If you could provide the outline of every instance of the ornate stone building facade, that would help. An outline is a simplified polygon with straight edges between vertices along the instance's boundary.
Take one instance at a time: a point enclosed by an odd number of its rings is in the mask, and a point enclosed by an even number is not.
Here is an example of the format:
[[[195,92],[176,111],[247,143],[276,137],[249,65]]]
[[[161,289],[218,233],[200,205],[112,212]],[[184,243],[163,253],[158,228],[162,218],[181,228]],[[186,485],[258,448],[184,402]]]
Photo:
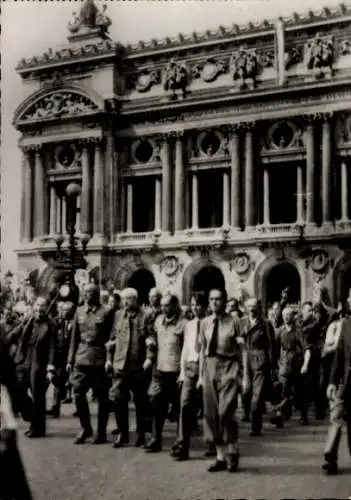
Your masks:
[[[123,46],[111,41],[107,35],[110,19],[88,0],[70,25],[69,44],[60,50],[50,49],[43,55],[20,61],[17,68],[29,97],[18,106],[13,122],[22,135],[19,143],[23,156],[21,248],[17,249],[20,269],[33,270],[54,259],[56,235],[65,232],[65,186],[73,179],[81,184],[78,224],[82,238],[88,240],[88,258],[91,269],[98,269],[101,279],[113,279],[117,287],[136,286],[144,298],[152,285],[175,291],[186,303],[192,289],[224,284],[230,295],[255,294],[267,303],[277,299],[283,286],[289,286],[293,303],[312,298],[315,289],[326,289],[332,304],[349,292],[351,273],[351,170],[351,10],[344,6],[256,25],[221,27],[214,31]]]

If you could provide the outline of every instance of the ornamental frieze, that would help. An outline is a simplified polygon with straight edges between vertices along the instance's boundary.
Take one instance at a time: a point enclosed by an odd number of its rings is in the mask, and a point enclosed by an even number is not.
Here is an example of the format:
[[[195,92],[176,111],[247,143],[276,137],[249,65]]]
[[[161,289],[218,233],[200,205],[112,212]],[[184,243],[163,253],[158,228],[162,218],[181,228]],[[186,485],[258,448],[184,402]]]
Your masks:
[[[316,249],[312,251],[312,254],[310,262],[311,269],[317,274],[326,272],[329,266],[330,262],[330,260],[328,252],[322,249]]]
[[[304,148],[304,137],[303,130],[295,125],[292,121],[286,120],[279,120],[269,127],[268,131],[261,139],[261,147],[262,151],[282,150],[296,148]]]
[[[210,58],[203,63],[199,63],[195,65],[192,69],[192,77],[195,79],[202,79],[205,83],[210,83],[216,80],[218,76],[227,72],[228,68],[228,62],[225,58],[220,59]]]
[[[341,145],[346,144],[351,142],[351,113],[339,113],[335,128],[335,139],[337,145]]]
[[[252,268],[252,263],[249,255],[245,252],[238,252],[234,257],[234,258],[230,264],[230,271],[235,271],[238,276],[242,277],[249,274]]]
[[[323,37],[318,33],[313,39],[308,41],[305,47],[305,61],[307,69],[311,71],[315,78],[331,77],[332,75],[334,52],[334,43],[332,37]]]
[[[183,98],[186,97],[188,82],[189,84],[188,71],[185,63],[177,62],[175,60],[171,59],[165,68],[163,74],[163,87],[165,91],[169,93],[171,99],[177,99],[179,93]]]
[[[173,278],[178,275],[178,273],[182,271],[183,267],[178,258],[174,256],[166,256],[160,264],[160,272],[165,274],[168,278]]]
[[[66,116],[70,116],[79,115],[92,112],[97,110],[99,107],[88,98],[79,94],[71,92],[56,91],[42,98],[30,107],[20,119],[22,121],[28,121],[48,119]]]
[[[259,71],[259,66],[257,54],[256,49],[251,49],[241,48],[232,54],[230,61],[230,72],[232,77],[234,81],[238,82],[240,90],[247,89],[250,85],[253,89],[256,87],[257,79]]]

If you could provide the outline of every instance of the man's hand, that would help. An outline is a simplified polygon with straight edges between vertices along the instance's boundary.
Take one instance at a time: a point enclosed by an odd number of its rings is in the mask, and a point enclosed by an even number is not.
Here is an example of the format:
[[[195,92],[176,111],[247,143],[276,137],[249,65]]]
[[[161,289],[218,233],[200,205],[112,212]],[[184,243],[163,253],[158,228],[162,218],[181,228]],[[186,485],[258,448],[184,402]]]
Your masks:
[[[179,386],[181,386],[182,385],[184,381],[184,377],[180,375],[177,380],[178,387]]]
[[[66,371],[69,375],[70,374],[72,370],[72,366],[69,362],[66,366]]]
[[[306,374],[308,370],[308,366],[304,364],[301,369],[300,372],[301,375],[305,375]]]
[[[327,398],[331,401],[335,400],[336,394],[336,386],[333,384],[329,384],[327,388],[327,393],[326,391]]]
[[[52,383],[54,377],[54,373],[52,371],[48,371],[47,374],[47,380],[50,382],[48,383]]]
[[[105,369],[106,373],[112,373],[113,371],[113,366],[112,362],[108,360],[109,361],[106,361],[105,365]]]
[[[203,379],[201,378],[199,378],[196,385],[196,388],[199,389],[203,387]]]
[[[247,394],[249,392],[250,386],[250,381],[248,376],[244,376],[242,380],[242,390],[243,394]]]
[[[146,359],[143,364],[143,370],[146,371],[150,368],[151,368],[152,364],[152,361],[150,359]]]

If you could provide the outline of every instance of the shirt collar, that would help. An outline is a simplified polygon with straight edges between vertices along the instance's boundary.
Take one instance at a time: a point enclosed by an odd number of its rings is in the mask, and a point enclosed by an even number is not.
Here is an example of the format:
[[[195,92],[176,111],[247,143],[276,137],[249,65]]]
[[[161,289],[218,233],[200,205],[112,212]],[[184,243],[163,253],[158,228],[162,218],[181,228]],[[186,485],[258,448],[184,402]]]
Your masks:
[[[163,324],[165,325],[176,324],[179,318],[179,315],[175,315],[170,318],[167,318],[165,315],[163,319]]]
[[[93,306],[89,306],[87,303],[86,306],[86,313],[90,313],[90,312],[94,313],[98,310],[99,306],[95,305]]]

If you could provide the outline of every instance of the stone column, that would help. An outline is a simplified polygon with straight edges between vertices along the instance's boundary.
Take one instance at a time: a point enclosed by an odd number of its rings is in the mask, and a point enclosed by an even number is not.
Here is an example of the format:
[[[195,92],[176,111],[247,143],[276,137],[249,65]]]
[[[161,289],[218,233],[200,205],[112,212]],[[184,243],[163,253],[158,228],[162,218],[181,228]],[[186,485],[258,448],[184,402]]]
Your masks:
[[[161,154],[162,160],[162,229],[167,232],[170,231],[170,210],[171,188],[170,190],[171,182],[170,160],[170,156],[169,141],[168,136],[164,136],[163,139]]]
[[[253,123],[249,123],[245,125],[247,129],[245,137],[245,221],[246,229],[255,226],[255,190],[253,152],[253,148],[252,129],[254,125]]]
[[[94,209],[93,226],[93,237],[99,239],[103,238],[104,230],[104,168],[102,154],[102,145],[100,141],[96,141],[95,145],[94,154],[94,200],[93,205]]]
[[[130,180],[128,180],[127,183],[127,229],[126,227],[127,233],[132,233],[133,231],[133,186]]]
[[[297,168],[297,223],[302,223],[304,220],[304,212],[303,205],[304,198],[303,185],[303,168],[299,165]]]
[[[314,135],[314,131],[313,118],[309,116],[308,123],[306,129],[306,208],[306,222],[309,224],[314,224],[314,210],[315,204],[314,200],[315,180],[315,158]]]
[[[331,214],[331,206],[332,188],[333,184],[332,179],[332,165],[331,146],[332,148],[331,139],[331,126],[330,122],[331,118],[331,114],[323,114],[322,137],[322,206],[323,224],[325,223],[330,224],[332,219]]]
[[[155,179],[155,219],[154,230],[156,231],[160,231],[161,229],[161,219],[162,187],[161,180],[158,176]]]
[[[92,181],[91,168],[89,158],[88,143],[83,141],[82,156],[81,154],[82,172],[82,181],[81,204],[81,230],[82,234],[91,235],[91,203],[92,185]]]
[[[44,221],[45,199],[44,201],[45,193],[45,177],[44,166],[42,156],[41,146],[37,146],[35,150],[34,181],[34,194],[35,192],[34,201],[34,236],[37,238],[44,236]]]
[[[61,199],[61,219],[62,233],[66,235],[67,233],[67,226],[66,228],[67,220],[67,209],[66,198],[64,195]]]
[[[241,191],[240,186],[240,163],[239,140],[238,128],[233,128],[231,136],[231,224],[235,229],[239,229],[241,224],[240,203],[240,195]]]
[[[192,229],[197,229],[199,224],[198,202],[198,175],[195,171],[192,176]]]
[[[230,206],[229,201],[230,197],[229,192],[229,173],[227,172],[223,172],[223,226],[229,226],[230,222]]]
[[[341,165],[341,219],[344,223],[345,222],[349,220],[348,213],[348,173],[347,166],[346,162],[342,162]]]
[[[27,146],[22,149],[23,153],[22,174],[22,188],[21,211],[21,240],[23,243],[27,243],[31,241],[33,235],[32,230],[33,221],[32,218],[32,213],[33,208],[32,203],[33,181],[33,173],[31,163],[30,150]]]
[[[270,225],[270,192],[269,187],[270,189],[269,182],[269,168],[268,166],[264,166],[263,177],[263,210],[263,223],[266,227]]]
[[[53,186],[52,184],[50,187],[50,235],[53,235],[57,233],[57,197],[54,184]]]
[[[174,209],[174,225],[175,231],[184,230],[184,218],[185,204],[184,195],[185,191],[184,186],[185,183],[184,178],[184,169],[183,146],[183,132],[179,132],[176,134],[175,153],[175,186]]]

